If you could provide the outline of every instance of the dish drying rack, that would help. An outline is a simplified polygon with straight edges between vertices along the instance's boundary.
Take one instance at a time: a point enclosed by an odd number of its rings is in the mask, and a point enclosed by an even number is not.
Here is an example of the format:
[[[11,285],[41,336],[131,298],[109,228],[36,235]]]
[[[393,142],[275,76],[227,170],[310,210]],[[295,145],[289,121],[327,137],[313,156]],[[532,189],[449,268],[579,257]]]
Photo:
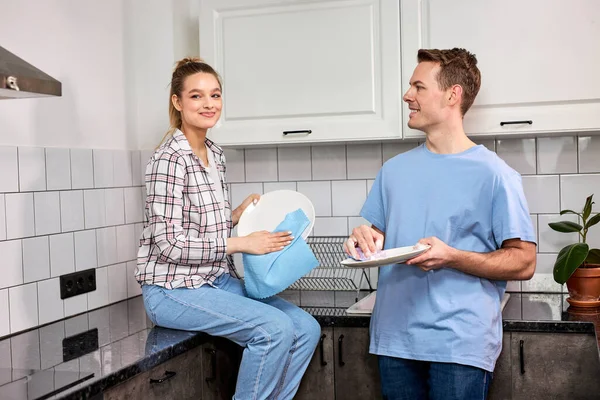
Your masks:
[[[356,291],[358,296],[364,278],[368,286],[369,291],[373,291],[369,276],[365,269],[349,268],[342,266],[340,262],[349,257],[344,253],[343,245],[347,237],[343,236],[309,236],[306,240],[318,261],[319,265],[303,277],[290,286],[289,289],[323,291],[327,290],[346,291]],[[356,283],[357,279],[357,274],[360,274],[358,284]]]

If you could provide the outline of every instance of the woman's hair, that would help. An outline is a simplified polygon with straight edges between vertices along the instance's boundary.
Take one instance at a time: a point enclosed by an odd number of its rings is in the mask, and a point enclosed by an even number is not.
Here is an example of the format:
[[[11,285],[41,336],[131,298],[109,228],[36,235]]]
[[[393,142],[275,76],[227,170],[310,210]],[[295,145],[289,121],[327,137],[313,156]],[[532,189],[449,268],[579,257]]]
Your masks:
[[[170,87],[171,87],[169,98],[169,115],[170,127],[160,143],[159,146],[177,129],[181,129],[182,123],[181,113],[174,106],[172,100],[173,95],[180,97],[183,90],[186,78],[197,73],[207,73],[213,75],[217,80],[221,89],[222,89],[222,83],[219,74],[209,65],[204,63],[202,59],[194,57],[186,57],[176,63],[172,76]]]

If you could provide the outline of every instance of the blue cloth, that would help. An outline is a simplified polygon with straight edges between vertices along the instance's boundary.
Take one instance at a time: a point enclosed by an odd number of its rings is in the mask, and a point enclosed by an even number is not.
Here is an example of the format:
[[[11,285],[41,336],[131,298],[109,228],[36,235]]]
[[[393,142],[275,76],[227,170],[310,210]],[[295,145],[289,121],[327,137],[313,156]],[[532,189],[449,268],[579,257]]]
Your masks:
[[[361,212],[361,216],[385,233],[385,249],[413,245],[422,238],[435,236],[456,249],[483,253],[496,251],[506,239],[519,238],[524,241],[535,242],[534,232],[522,186],[521,177],[494,153],[479,145],[458,154],[434,154],[423,145],[387,161],[380,170]],[[370,351],[374,354],[426,361],[449,362],[473,366],[492,371],[501,349],[502,325],[500,303],[506,287],[506,281],[493,281],[466,274],[450,267],[426,272],[414,266],[392,265],[380,268],[377,298],[371,321]]]
[[[291,244],[279,251],[262,255],[243,254],[245,288],[249,297],[256,299],[262,299],[270,297],[282,291],[317,266],[318,262],[312,251],[301,235],[310,223],[308,218],[301,208],[293,212],[288,213],[282,222],[276,227],[275,231],[291,231],[294,238]]]

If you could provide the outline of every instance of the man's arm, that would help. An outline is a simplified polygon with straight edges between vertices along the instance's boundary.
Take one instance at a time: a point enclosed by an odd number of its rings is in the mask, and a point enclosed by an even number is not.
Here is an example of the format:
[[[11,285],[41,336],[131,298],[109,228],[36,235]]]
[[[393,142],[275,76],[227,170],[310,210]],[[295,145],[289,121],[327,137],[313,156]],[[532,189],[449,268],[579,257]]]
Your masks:
[[[510,239],[503,242],[501,249],[488,253],[479,253],[459,250],[449,246],[436,237],[421,239],[420,243],[432,246],[429,250],[419,256],[406,262],[410,265],[415,265],[426,271],[443,267],[450,267],[468,274],[492,280],[528,280],[533,276],[536,264],[536,247],[534,243],[523,241],[519,239]]]

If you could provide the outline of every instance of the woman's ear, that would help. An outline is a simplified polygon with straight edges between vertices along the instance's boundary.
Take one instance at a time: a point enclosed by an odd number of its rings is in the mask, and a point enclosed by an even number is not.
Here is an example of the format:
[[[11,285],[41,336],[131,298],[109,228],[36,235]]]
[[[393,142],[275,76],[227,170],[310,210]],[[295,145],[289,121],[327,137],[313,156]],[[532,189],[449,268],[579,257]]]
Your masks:
[[[172,103],[175,109],[180,112],[182,111],[182,108],[179,99],[177,95],[173,94],[171,98]]]

